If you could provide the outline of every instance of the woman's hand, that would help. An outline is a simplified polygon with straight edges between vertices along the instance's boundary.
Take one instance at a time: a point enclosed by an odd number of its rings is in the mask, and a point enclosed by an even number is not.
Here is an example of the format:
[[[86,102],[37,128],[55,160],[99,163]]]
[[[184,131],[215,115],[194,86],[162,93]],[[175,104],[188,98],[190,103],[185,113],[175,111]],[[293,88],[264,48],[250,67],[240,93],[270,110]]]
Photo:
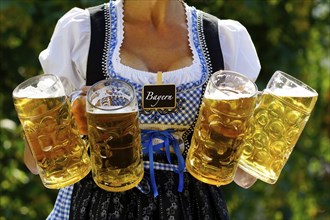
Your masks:
[[[71,94],[71,99],[72,105],[71,110],[73,114],[73,116],[75,120],[80,134],[83,135],[87,135],[87,126],[86,107],[86,95],[89,88],[90,87],[85,86],[81,88],[82,89],[76,91]]]
[[[37,175],[38,173],[37,166],[32,154],[32,153],[28,144],[25,138],[24,139],[25,146],[24,153],[24,162],[26,166],[30,171],[32,173]]]
[[[251,187],[257,180],[258,179],[249,174],[244,171],[238,167],[236,172],[235,174],[234,181],[237,185],[241,186],[241,187],[246,189]]]

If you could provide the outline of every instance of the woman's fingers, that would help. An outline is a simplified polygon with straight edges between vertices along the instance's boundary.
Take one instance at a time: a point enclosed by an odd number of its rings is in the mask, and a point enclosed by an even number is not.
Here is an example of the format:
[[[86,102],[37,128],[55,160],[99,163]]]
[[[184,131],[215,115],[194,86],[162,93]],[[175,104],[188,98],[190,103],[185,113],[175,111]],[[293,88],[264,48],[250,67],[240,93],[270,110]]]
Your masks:
[[[25,145],[24,154],[24,162],[26,166],[30,171],[31,172],[34,174],[38,174],[37,164],[36,163],[34,159],[28,143],[27,142],[25,138],[23,138],[24,140]]]
[[[74,92],[71,96],[71,101],[72,103],[71,110],[75,119],[78,129],[80,134],[85,135],[87,135],[87,126],[86,107],[86,94],[89,88],[90,87],[84,86],[79,90]]]
[[[235,172],[234,182],[241,187],[246,189],[251,187],[257,180],[257,178],[247,173],[238,167],[236,173]]]

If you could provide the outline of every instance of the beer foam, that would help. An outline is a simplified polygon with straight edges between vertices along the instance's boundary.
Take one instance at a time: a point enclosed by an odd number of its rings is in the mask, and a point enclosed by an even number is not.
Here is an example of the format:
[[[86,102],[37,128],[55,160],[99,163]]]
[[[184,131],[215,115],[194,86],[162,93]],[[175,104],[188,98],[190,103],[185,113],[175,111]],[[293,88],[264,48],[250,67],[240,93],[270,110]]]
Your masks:
[[[288,87],[286,87],[282,88],[266,89],[264,91],[268,93],[274,94],[278,96],[282,96],[297,97],[313,97],[317,96],[317,93],[311,91],[302,87],[296,87],[292,88]]]
[[[247,98],[252,96],[251,94],[243,93],[239,93],[229,90],[215,90],[211,92],[213,93],[206,92],[205,94],[205,98],[216,100],[233,100],[243,98]]]
[[[54,85],[54,81],[49,78],[45,78],[40,80],[36,86],[36,87],[31,85],[19,90],[15,95],[16,97],[21,98],[52,98],[56,97],[65,96],[65,93],[64,88],[61,88],[60,85]],[[55,86],[56,89],[49,90],[50,86],[51,87]]]

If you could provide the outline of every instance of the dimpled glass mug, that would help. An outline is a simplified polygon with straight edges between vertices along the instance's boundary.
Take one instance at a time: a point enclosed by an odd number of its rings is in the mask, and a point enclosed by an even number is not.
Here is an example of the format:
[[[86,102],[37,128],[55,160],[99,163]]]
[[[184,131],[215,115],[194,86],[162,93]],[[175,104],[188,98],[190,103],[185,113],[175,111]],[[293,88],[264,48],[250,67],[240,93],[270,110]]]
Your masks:
[[[189,173],[201,181],[210,184],[218,186],[228,184],[233,181],[236,170],[238,165],[238,161],[242,151],[240,144],[244,136],[247,126],[247,122],[252,115],[256,104],[257,88],[255,84],[246,77],[238,73],[230,71],[217,71],[211,77],[205,91],[200,110],[199,115],[192,139],[191,144],[186,161],[186,167]]]
[[[71,105],[69,99],[65,93],[65,90],[60,80],[57,76],[50,74],[43,74],[28,79],[20,84],[14,89],[13,94],[14,105],[20,121],[22,125],[25,138],[35,160],[40,177],[45,187],[53,189],[61,188],[77,182],[87,175],[91,171],[89,157],[87,151],[86,143],[82,140],[80,136],[71,112]]]
[[[276,182],[294,147],[307,122],[316,102],[318,95],[316,91],[302,82],[291,76],[281,71],[276,71],[268,83],[264,91],[259,95],[257,107],[251,120],[247,134],[242,145],[244,150],[239,162],[239,167],[246,172],[259,179],[267,183],[272,184]]]
[[[142,158],[142,153],[141,138],[139,126],[138,107],[137,101],[133,87],[129,84],[123,81],[114,79],[99,81],[91,87],[87,93],[87,101],[86,106],[88,131],[91,153],[91,159],[93,178],[96,184],[104,190],[118,192],[128,190],[136,186],[142,180],[144,173]]]

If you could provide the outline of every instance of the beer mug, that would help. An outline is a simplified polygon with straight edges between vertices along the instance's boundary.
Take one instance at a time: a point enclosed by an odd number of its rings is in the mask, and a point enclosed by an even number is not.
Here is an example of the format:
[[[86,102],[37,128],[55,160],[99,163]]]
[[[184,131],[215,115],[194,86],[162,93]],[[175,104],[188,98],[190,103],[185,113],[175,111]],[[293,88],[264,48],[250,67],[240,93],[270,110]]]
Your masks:
[[[247,126],[247,122],[253,113],[256,104],[257,86],[246,77],[238,73],[230,71],[218,71],[213,74],[210,79],[206,88],[200,110],[199,115],[193,135],[190,148],[186,160],[186,167],[189,173],[200,181],[217,186],[228,184],[233,181],[236,170],[238,165],[238,161],[242,151],[240,145],[244,136]]]
[[[57,76],[50,74],[43,74],[28,79],[17,86],[13,92],[13,97],[14,105],[20,121],[22,125],[24,134],[27,144],[31,151],[37,166],[40,177],[45,187],[53,189],[61,188],[76,183],[84,177],[91,171],[90,162],[85,142],[80,137],[71,113],[70,102],[65,93],[65,90],[60,80]]]
[[[142,180],[144,173],[144,169],[142,159],[142,155],[141,136],[139,127],[138,106],[137,101],[133,87],[129,84],[123,81],[115,79],[101,81],[95,84],[88,90],[87,95],[86,111],[87,115],[88,133],[90,145],[90,152],[93,178],[96,184],[104,190],[118,192],[127,190],[133,188]]]
[[[295,145],[315,105],[318,95],[316,91],[297,79],[281,71],[276,71],[268,83],[264,91],[259,96],[257,107],[251,120],[247,134],[242,144],[244,150],[239,162],[239,167],[246,172],[267,183],[274,184],[277,180]]]

